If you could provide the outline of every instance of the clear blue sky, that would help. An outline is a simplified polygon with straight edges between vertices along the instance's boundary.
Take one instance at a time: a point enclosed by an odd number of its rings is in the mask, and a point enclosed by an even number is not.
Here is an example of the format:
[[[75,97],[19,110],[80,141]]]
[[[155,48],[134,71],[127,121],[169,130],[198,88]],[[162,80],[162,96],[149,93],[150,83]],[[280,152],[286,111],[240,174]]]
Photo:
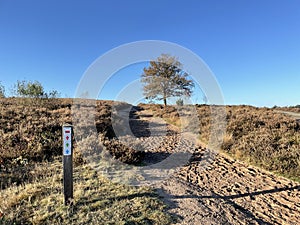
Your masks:
[[[300,1],[296,0],[249,0],[161,1],[157,0],[145,1],[95,1],[17,0],[0,0],[0,82],[9,90],[17,80],[39,80],[47,90],[55,89],[62,93],[62,97],[73,97],[80,78],[91,63],[100,56],[111,49],[125,43],[142,40],[160,40],[174,42],[187,48],[199,55],[206,63],[214,73],[222,90],[226,104],[249,104],[258,106],[291,105],[300,104]],[[114,98],[115,93],[122,89],[126,83],[126,74],[137,79],[142,71],[138,65],[124,70],[123,75],[120,82],[108,88],[107,93],[103,93],[102,98]]]

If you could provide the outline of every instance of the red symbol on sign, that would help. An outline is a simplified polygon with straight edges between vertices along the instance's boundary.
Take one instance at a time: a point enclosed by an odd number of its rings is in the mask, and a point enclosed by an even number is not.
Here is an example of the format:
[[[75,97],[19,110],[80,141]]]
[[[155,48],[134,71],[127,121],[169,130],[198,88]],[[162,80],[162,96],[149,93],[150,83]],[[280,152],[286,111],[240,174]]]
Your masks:
[[[67,141],[69,138],[69,136],[66,136]]]
[[[65,133],[70,133],[70,130],[65,130]]]

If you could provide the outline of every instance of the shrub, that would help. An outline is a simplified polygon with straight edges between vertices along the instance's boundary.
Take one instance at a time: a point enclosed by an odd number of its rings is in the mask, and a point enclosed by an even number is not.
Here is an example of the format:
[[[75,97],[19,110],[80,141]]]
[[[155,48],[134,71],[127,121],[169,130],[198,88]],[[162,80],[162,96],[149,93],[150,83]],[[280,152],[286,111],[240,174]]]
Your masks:
[[[179,99],[176,101],[176,105],[179,106],[183,106],[184,104],[184,103],[183,99]]]
[[[4,98],[5,96],[5,88],[1,83],[0,81],[0,98]]]
[[[18,80],[16,85],[15,86],[15,91],[17,95],[23,97],[36,98],[40,98],[45,96],[44,88],[43,87],[41,83],[37,81],[31,82],[33,81],[24,81],[26,80],[20,81]]]
[[[222,150],[236,158],[246,161],[259,166],[270,171],[274,171],[291,178],[295,178],[300,176],[300,155],[298,149],[300,149],[300,136],[299,132],[300,128],[299,121],[298,122],[293,118],[287,115],[278,112],[272,109],[264,108],[258,108],[250,106],[243,105],[239,106],[226,106],[227,116],[226,114],[227,132],[224,137],[223,143],[221,146]],[[207,105],[197,105],[198,115],[200,126],[200,140],[205,143],[209,141],[211,129],[211,107]],[[175,121],[180,120],[179,116],[174,117],[173,112],[175,107],[170,106],[165,110],[161,109],[158,105],[145,105],[141,104],[140,106],[148,110],[152,110],[155,115],[165,118],[167,121],[171,120],[173,124],[180,124]],[[286,110],[298,112],[296,107],[291,109],[283,108]]]
[[[25,104],[28,99],[12,98],[1,99],[0,112],[0,170],[2,167],[6,168],[0,172],[6,171],[3,176],[10,179],[7,179],[3,178],[3,187],[8,182],[16,182],[19,180],[25,181],[28,176],[29,171],[24,170],[37,163],[46,160],[52,160],[53,158],[62,154],[62,142],[61,125],[67,123],[72,123],[71,111],[72,99],[51,99],[53,104],[44,104],[40,105],[30,104]],[[111,155],[123,162],[128,164],[137,163],[141,160],[142,153],[134,150],[123,145],[114,139],[114,135],[111,123],[111,119],[112,101],[97,101],[95,120],[93,120],[93,127],[96,123],[98,134],[107,137],[106,147]],[[89,120],[81,116],[77,122],[83,128],[75,135],[79,137],[78,141],[89,138],[89,125],[84,123]],[[30,164],[27,168],[23,164],[16,167],[14,163],[19,156]],[[75,163],[82,163],[83,160],[80,154],[76,154],[75,159]],[[79,114],[83,110],[90,110],[89,105],[80,107]],[[41,101],[46,103],[49,99],[41,99]],[[76,142],[74,142],[74,148],[76,148]],[[15,176],[11,180],[10,177]]]

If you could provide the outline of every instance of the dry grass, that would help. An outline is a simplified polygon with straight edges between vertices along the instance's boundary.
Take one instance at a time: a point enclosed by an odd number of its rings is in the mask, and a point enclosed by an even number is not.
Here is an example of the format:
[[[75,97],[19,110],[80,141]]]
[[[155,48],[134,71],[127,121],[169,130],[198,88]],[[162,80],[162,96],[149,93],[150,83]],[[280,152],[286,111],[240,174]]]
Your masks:
[[[43,177],[37,178],[32,182],[21,185],[14,185],[0,192],[1,205],[0,210],[4,213],[0,219],[0,224],[170,224],[173,220],[170,215],[165,213],[165,207],[153,191],[147,188],[137,188],[119,184],[115,184],[101,176],[93,169],[86,165],[76,167],[74,173],[74,196],[73,205],[69,207],[63,205],[62,184],[62,172],[60,159],[56,159],[51,163],[43,163],[31,172],[38,173],[42,173]]]

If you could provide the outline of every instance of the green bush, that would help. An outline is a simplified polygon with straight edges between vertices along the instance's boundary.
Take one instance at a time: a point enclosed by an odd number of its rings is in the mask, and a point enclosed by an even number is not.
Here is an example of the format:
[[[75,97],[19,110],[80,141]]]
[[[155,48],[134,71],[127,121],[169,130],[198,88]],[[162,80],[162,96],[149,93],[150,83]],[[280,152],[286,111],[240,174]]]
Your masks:
[[[15,91],[17,95],[21,97],[38,98],[44,97],[45,95],[44,89],[41,83],[37,81],[31,82],[33,81],[20,81],[18,80],[16,85],[15,86]]]
[[[177,106],[183,106],[184,104],[183,98],[182,100],[181,98],[177,100],[176,103]]]
[[[0,98],[4,98],[5,96],[5,88],[1,83],[0,81]]]

